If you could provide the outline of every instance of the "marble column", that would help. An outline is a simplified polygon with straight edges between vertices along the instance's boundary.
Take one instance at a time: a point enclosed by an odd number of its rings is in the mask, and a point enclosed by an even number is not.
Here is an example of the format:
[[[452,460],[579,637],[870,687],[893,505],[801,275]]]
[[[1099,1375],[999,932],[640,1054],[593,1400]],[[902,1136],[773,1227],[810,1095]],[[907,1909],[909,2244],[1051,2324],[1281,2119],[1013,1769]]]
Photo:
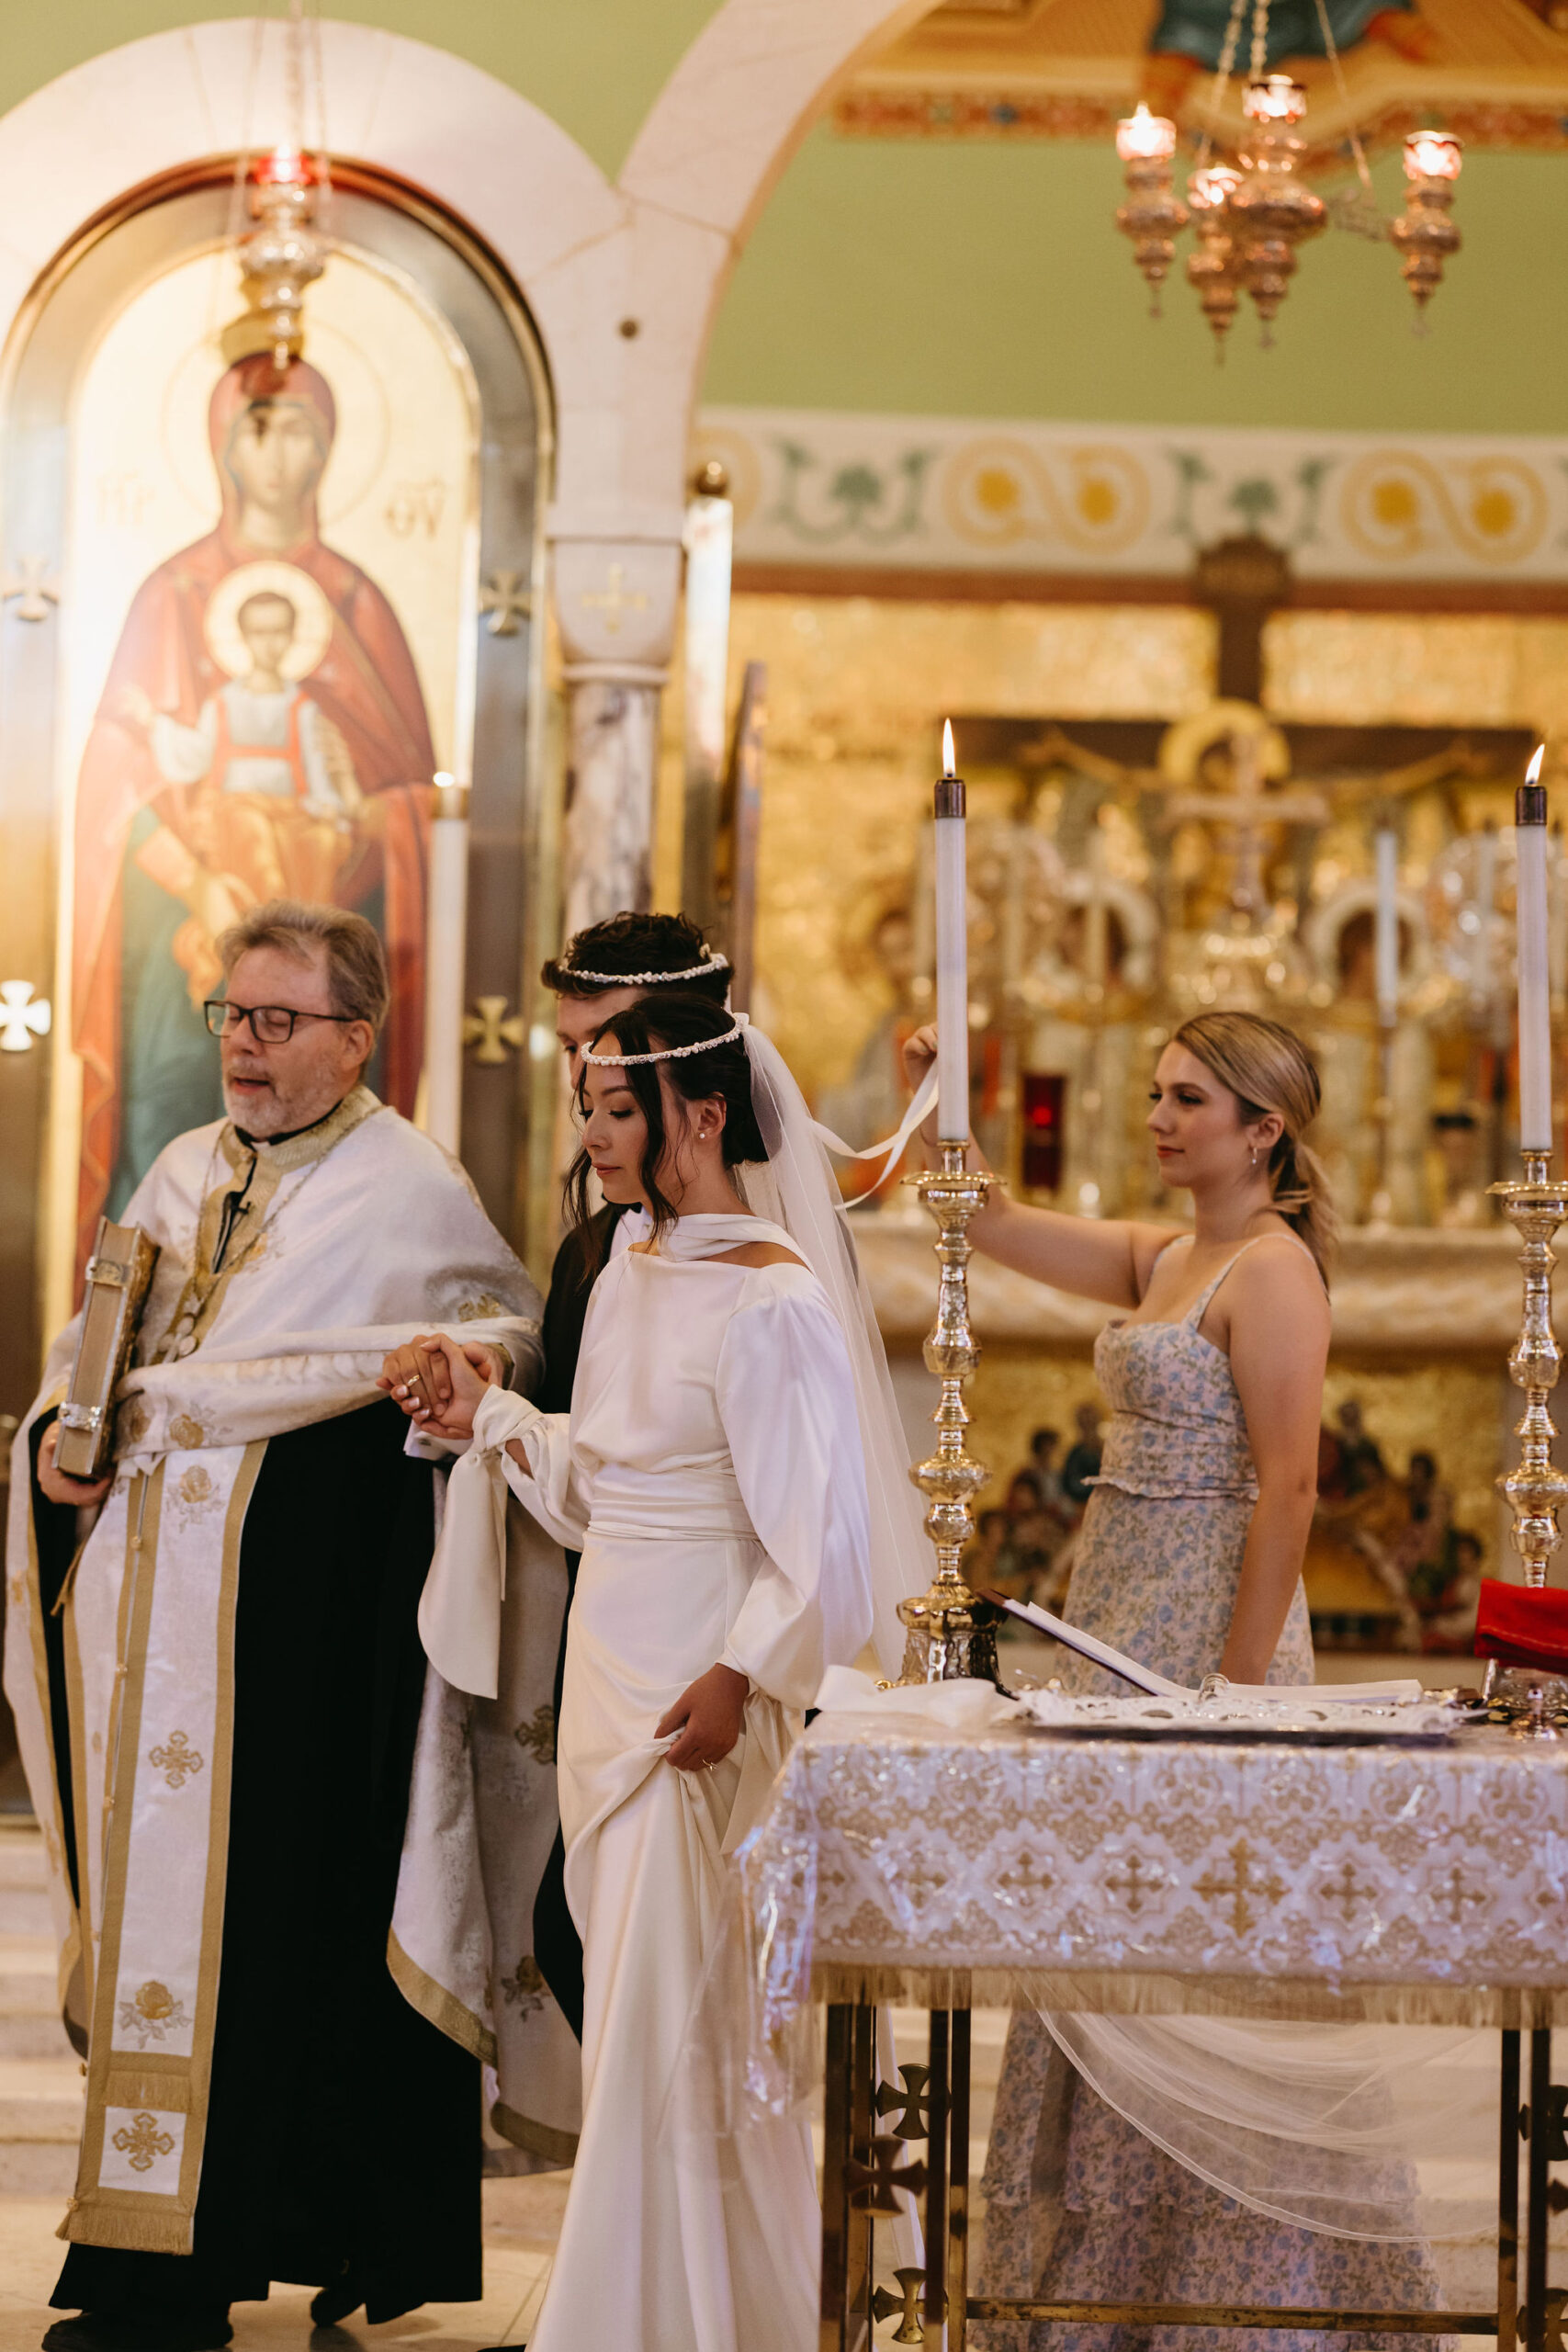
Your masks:
[[[625,909],[645,910],[651,904],[653,831],[660,694],[667,680],[680,582],[682,515],[677,510],[639,537],[557,526],[552,529],[555,606],[564,655],[563,678],[567,695],[567,792],[562,849],[562,937]]]

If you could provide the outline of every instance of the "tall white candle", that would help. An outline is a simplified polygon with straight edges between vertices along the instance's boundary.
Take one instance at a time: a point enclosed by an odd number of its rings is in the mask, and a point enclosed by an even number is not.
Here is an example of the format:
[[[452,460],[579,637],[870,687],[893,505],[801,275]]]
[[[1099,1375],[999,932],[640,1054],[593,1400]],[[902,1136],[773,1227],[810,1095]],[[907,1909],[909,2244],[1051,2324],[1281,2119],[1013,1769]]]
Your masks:
[[[458,1152],[460,1137],[468,848],[469,844],[468,791],[446,775],[438,775],[431,834],[426,953],[424,1128],[449,1151]]]
[[[1483,1008],[1492,992],[1492,950],[1497,836],[1490,822],[1483,829],[1477,842],[1475,898],[1472,910],[1477,918],[1471,943],[1470,975],[1471,994],[1477,1010]]]
[[[938,1058],[938,1136],[943,1143],[965,1143],[969,1136],[969,1100],[965,785],[954,773],[951,721],[943,724],[943,775],[935,786],[934,822]]]
[[[1553,1145],[1551,1089],[1550,984],[1547,896],[1547,846],[1546,792],[1538,781],[1544,746],[1538,749],[1516,797],[1517,899],[1517,954],[1519,1064],[1520,1148],[1523,1152],[1550,1153]]]
[[[1397,854],[1397,837],[1391,827],[1379,829],[1375,838],[1376,880],[1375,923],[1375,989],[1379,1023],[1391,1028],[1396,1022],[1400,970]]]

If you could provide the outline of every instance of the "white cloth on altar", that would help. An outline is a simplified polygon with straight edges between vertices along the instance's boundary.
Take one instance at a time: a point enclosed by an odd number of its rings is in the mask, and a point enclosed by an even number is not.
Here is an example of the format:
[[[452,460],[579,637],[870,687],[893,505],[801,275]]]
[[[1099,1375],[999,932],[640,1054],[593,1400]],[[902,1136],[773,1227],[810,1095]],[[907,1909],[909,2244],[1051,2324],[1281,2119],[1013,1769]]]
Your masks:
[[[484,1400],[470,1452],[458,1465],[421,1623],[432,1658],[448,1677],[494,1655],[498,1582],[492,1496],[502,1476],[552,1537],[583,1551],[570,1625],[558,1754],[568,1900],[584,1940],[583,2127],[570,2197],[532,2351],[794,2352],[815,2336],[818,2212],[807,2130],[792,2121],[749,2132],[735,2181],[682,2164],[658,2129],[721,1904],[725,1856],[755,1824],[795,1726],[829,1665],[852,1661],[872,1630],[868,1507],[852,1372],[841,1331],[818,1280],[800,1263],[753,1268],[711,1261],[743,1241],[796,1247],[786,1232],[757,1217],[691,1216],[665,1232],[655,1254],[631,1249],[606,1267],[590,1301],[570,1416],[543,1416],[513,1396]],[[687,1687],[718,1659],[746,1673],[752,1686],[737,1749],[711,1772],[676,1771],[654,1727]],[[502,1448],[513,1433],[528,1459],[525,1472]]]

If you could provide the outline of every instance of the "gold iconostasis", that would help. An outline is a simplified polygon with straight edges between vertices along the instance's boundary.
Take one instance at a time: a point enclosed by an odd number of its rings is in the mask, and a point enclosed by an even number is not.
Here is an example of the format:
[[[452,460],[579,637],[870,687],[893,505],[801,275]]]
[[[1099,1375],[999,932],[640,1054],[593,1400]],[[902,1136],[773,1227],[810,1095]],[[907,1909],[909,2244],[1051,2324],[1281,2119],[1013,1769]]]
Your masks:
[[[953,715],[970,790],[972,1004],[976,1133],[1027,1197],[1084,1213],[1181,1218],[1185,1201],[1161,1190],[1143,1135],[1148,1069],[1179,1020],[1208,1004],[1246,1003],[1291,1023],[1311,1040],[1325,1080],[1318,1137],[1348,1227],[1324,1433],[1323,1495],[1307,1582],[1321,1645],[1377,1650],[1462,1648],[1477,1575],[1496,1570],[1504,1534],[1492,1490],[1514,1408],[1503,1364],[1517,1295],[1513,1241],[1485,1194],[1516,1154],[1512,946],[1512,794],[1538,739],[1559,806],[1556,747],[1568,719],[1568,621],[1506,616],[1282,612],[1263,628],[1261,705],[1215,697],[1216,623],[1197,605],[994,604],[740,592],[731,615],[732,691],[748,659],[767,663],[767,752],[759,876],[756,1003],[825,1120],[857,1146],[890,1132],[902,1107],[901,1039],[930,1010],[924,833],[941,718]],[[974,1384],[977,1454],[994,1469],[982,1542],[1014,1563],[1026,1589],[1049,1590],[1073,1517],[1070,1500],[1037,1517],[1032,1435],[1055,1430],[1060,1461],[1094,1417],[1091,1326],[998,1338]],[[659,811],[658,903],[679,894],[682,715],[678,689],[668,699]],[[1375,960],[1377,831],[1393,834],[1398,1018],[1381,1027]],[[867,1258],[894,1349],[917,1348],[876,1271],[931,1238],[892,1187]],[[1553,979],[1560,1014],[1568,957],[1568,888],[1553,834]]]

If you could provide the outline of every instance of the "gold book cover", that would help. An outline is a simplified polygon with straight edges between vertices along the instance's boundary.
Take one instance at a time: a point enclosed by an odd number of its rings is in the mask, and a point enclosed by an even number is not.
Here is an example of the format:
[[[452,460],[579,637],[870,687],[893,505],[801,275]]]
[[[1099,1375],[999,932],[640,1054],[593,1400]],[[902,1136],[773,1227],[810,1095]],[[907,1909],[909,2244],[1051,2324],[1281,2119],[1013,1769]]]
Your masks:
[[[58,1467],[84,1480],[101,1477],[112,1460],[113,1399],[128,1367],[159,1250],[139,1227],[121,1225],[101,1217],[93,1254],[88,1263],[82,1324],[66,1400],[59,1412]]]

